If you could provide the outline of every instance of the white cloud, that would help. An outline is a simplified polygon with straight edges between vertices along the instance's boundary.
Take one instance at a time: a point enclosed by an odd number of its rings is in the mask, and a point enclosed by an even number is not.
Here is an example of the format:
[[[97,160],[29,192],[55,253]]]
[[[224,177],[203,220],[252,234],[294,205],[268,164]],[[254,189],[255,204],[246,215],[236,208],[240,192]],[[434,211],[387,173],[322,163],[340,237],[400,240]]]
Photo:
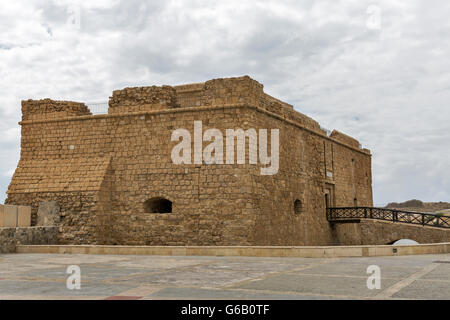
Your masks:
[[[296,109],[313,117],[328,129],[336,128],[356,137],[373,152],[374,201],[379,203],[417,198],[428,201],[450,201],[450,182],[445,173],[450,164],[450,157],[446,149],[449,140],[450,62],[450,21],[450,4],[444,0],[426,1],[274,1],[151,1],[21,1],[3,4],[0,16],[0,123],[5,133],[0,143],[0,163],[3,173],[15,167],[19,156],[19,141],[20,99],[45,98],[91,101],[107,100],[113,89],[136,85],[175,84],[203,81],[212,78],[248,74],[265,85],[267,92],[295,105]],[[381,30],[368,30],[366,9],[371,3],[381,8]],[[0,178],[0,195],[5,193],[8,181]],[[79,14],[79,28],[72,21]]]
[[[13,176],[15,169],[14,167],[13,169],[11,169],[3,173],[3,176],[11,178]]]

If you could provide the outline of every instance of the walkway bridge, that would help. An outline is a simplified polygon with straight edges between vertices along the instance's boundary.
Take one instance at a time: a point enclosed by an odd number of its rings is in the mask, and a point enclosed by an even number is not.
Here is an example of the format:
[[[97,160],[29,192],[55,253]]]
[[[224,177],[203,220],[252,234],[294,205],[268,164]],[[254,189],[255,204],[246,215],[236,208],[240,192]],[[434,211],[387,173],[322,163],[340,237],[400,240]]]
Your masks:
[[[450,229],[450,216],[446,216],[437,214],[430,213],[412,212],[386,208],[366,207],[331,207],[327,209],[327,220],[331,223],[358,223],[362,219],[369,219],[380,220],[404,224],[410,224]]]

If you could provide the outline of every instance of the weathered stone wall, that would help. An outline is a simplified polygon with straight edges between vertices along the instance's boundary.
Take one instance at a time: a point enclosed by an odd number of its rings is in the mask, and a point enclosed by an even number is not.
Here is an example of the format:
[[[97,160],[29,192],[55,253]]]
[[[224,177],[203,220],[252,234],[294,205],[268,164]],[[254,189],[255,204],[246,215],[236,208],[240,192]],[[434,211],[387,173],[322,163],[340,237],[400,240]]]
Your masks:
[[[25,228],[0,228],[0,253],[11,253],[15,252],[16,245],[29,245],[52,244],[58,244],[57,239],[58,227],[27,227]]]
[[[75,244],[96,243],[97,235],[96,231],[97,225],[97,202],[98,197],[97,192],[81,191],[77,192],[51,192],[13,193],[9,194],[6,203],[21,203],[32,207],[32,225],[36,227],[37,219],[37,212],[39,207],[39,203],[43,201],[57,201],[61,207],[58,237],[60,244]]]
[[[312,131],[303,129],[301,123],[295,122],[288,122],[283,118],[276,117],[261,111],[257,111],[254,116],[256,121],[253,125],[258,128],[280,128],[280,168],[278,174],[271,176],[254,175],[257,188],[252,191],[256,198],[254,239],[252,243],[260,245],[326,245],[332,243],[331,230],[326,218],[325,189],[330,188],[333,194],[330,205],[347,206],[353,206],[355,196],[360,198],[360,205],[372,206],[370,155],[363,150],[330,139],[320,131]],[[294,213],[294,204],[296,200],[300,201],[302,208],[299,213]]]
[[[450,229],[445,229],[423,226],[366,219],[362,219],[360,223],[348,223],[336,224],[333,228],[333,232],[336,245],[383,245],[390,244],[401,239],[412,239],[422,244],[427,243],[441,243],[450,241]]]
[[[32,100],[22,101],[22,120],[39,120],[50,119],[63,118],[72,116],[92,115],[88,108],[85,104],[76,102],[68,101],[56,101],[49,99],[43,99],[41,100]]]
[[[153,86],[151,87],[141,87],[127,88],[114,91],[112,96],[109,101],[109,114],[114,114],[132,112],[146,111],[159,110],[167,108],[173,108],[178,107],[176,92],[174,88],[169,86],[163,86],[161,87]]]
[[[248,77],[210,80],[205,83],[175,87],[176,97],[171,87],[130,88],[113,92],[108,115],[87,116],[59,119],[22,121],[22,157],[9,189],[7,203],[32,205],[34,224],[39,201],[56,200],[61,206],[61,219],[58,237],[61,243],[87,243],[161,245],[324,245],[333,243],[332,233],[325,214],[325,192],[329,192],[333,205],[352,206],[356,198],[359,205],[372,205],[370,153],[345,136],[329,137],[315,121],[293,110],[291,106],[265,94],[261,85]],[[202,121],[204,131],[211,128],[219,129],[224,135],[227,129],[280,129],[280,169],[274,176],[261,176],[260,165],[248,165],[248,145],[246,152],[247,164],[202,165],[198,164],[176,165],[171,161],[171,150],[179,142],[171,142],[171,135],[174,129],[185,128],[193,134],[194,121]],[[162,197],[173,201],[173,214],[150,214],[144,212],[144,201],[154,197]],[[301,208],[295,212],[294,203],[297,199]]]

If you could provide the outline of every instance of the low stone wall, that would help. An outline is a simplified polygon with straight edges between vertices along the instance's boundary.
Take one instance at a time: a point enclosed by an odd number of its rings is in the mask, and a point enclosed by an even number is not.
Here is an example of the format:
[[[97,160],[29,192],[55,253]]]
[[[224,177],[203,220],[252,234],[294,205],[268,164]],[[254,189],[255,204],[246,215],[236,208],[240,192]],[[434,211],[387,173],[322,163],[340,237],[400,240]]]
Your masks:
[[[437,244],[407,245],[394,246],[390,245],[356,246],[256,246],[119,246],[97,245],[17,245],[17,253],[52,254],[105,254],[112,255],[151,255],[174,256],[236,256],[259,257],[291,257],[314,258],[360,257],[389,256],[433,254],[443,254],[450,253],[450,243],[441,243]]]
[[[335,241],[337,245],[386,245],[400,239],[410,239],[422,244],[429,243],[442,243],[450,241],[450,229],[444,229],[425,226],[398,223],[366,219],[362,219],[359,223],[343,223],[335,224],[334,230]]]
[[[0,253],[12,253],[16,251],[16,245],[32,245],[57,244],[57,239],[58,227],[53,226],[47,227],[40,226],[38,227],[14,228],[0,228]]]

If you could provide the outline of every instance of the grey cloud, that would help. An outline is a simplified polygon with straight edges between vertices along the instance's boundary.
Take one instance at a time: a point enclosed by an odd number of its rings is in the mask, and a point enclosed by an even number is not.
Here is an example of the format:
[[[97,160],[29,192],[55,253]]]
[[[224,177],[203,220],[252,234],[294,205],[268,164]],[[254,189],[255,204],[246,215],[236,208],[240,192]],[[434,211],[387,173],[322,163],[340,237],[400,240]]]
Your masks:
[[[376,1],[382,12],[382,30],[371,30],[366,27],[366,8],[373,1],[231,1],[216,3],[198,0],[189,2],[132,0],[88,2],[81,4],[81,30],[73,30],[67,24],[69,16],[67,1],[37,1],[33,7],[24,1],[18,1],[16,7],[6,5],[0,27],[8,33],[0,33],[0,124],[6,128],[15,128],[20,117],[20,99],[47,97],[80,101],[107,100],[112,90],[132,85],[177,84],[202,81],[214,78],[247,74],[264,84],[266,92],[293,104],[297,110],[315,118],[326,128],[336,128],[356,137],[373,152],[374,201],[380,203],[417,198],[427,201],[450,201],[450,182],[446,171],[450,164],[450,158],[445,149],[449,141],[450,61],[450,25],[447,21],[450,13],[450,5],[445,0],[423,1]],[[4,156],[0,157],[1,171],[5,172],[15,167],[19,152],[18,138],[0,144]],[[9,180],[0,177],[0,195],[5,193]],[[24,8],[24,17],[6,13],[20,11],[20,5]]]

